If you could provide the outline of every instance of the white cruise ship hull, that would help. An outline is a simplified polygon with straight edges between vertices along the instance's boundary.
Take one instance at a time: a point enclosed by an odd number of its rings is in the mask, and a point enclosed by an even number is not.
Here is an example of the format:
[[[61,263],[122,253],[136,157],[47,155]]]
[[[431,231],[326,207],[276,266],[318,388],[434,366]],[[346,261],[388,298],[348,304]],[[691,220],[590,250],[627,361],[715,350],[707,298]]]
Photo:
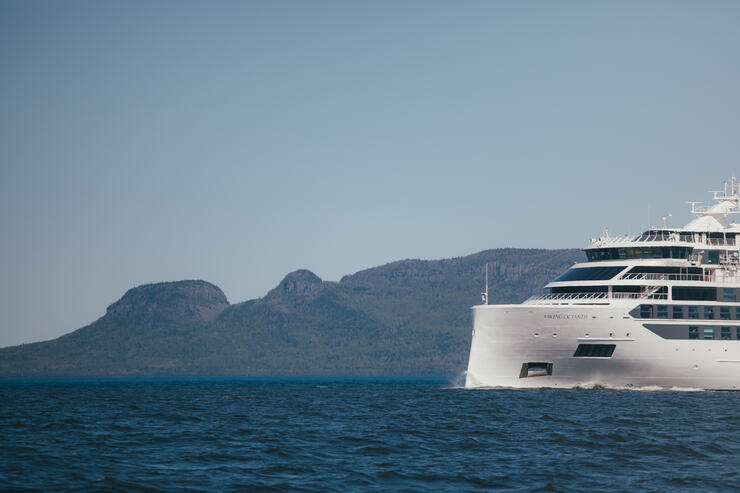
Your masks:
[[[723,390],[740,390],[740,345],[739,341],[665,339],[645,327],[645,320],[631,317],[629,313],[636,306],[633,302],[603,305],[482,305],[473,307],[474,327],[465,387],[551,388],[568,388],[601,385],[612,388],[705,389]],[[615,345],[611,357],[576,357],[575,352],[580,344]]]

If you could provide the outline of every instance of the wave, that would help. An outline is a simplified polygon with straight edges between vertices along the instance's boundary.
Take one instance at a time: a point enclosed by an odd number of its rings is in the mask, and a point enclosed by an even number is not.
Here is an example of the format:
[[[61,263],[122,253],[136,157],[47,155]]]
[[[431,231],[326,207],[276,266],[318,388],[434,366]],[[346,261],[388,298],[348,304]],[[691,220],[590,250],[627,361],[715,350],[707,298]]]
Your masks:
[[[705,389],[701,388],[677,386],[668,387],[664,387],[657,385],[649,385],[639,386],[627,384],[628,385],[612,385],[598,381],[592,381],[580,383],[570,386],[551,386],[545,385],[538,387],[523,387],[493,386],[485,385],[466,372],[463,372],[460,377],[456,377],[455,382],[458,382],[461,378],[463,382],[451,388],[462,388],[474,390],[558,390],[562,391],[583,390],[602,390],[621,391],[644,392],[709,392]],[[470,387],[464,386],[467,375],[467,381],[471,383]]]

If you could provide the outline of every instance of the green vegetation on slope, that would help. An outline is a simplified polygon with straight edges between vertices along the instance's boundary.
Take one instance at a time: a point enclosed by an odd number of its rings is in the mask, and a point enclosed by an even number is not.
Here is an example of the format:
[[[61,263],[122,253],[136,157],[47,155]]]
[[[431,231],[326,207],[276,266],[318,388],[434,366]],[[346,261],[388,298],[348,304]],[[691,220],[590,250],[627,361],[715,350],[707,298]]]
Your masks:
[[[324,282],[308,270],[294,271],[263,298],[230,306],[220,288],[203,281],[185,281],[153,284],[133,288],[107,310],[103,317],[87,326],[55,340],[0,349],[0,376],[170,375],[197,374],[286,375],[331,374],[457,374],[465,369],[471,334],[470,306],[479,303],[486,263],[489,267],[490,303],[520,303],[584,256],[580,250],[498,249],[458,258],[432,261],[404,260],[345,276],[338,282]]]

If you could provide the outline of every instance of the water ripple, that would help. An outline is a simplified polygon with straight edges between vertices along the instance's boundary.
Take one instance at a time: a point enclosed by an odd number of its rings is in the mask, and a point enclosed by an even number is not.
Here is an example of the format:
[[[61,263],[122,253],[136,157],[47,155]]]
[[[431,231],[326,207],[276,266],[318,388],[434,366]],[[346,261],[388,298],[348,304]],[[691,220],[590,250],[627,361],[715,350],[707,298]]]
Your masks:
[[[215,378],[207,379],[121,379],[0,381],[0,489],[26,491],[69,490],[151,491],[155,490],[358,491],[459,491],[504,489],[518,491],[738,491],[740,474],[740,393],[692,392],[658,392],[600,389],[520,391],[505,390],[471,391],[450,387],[448,379],[281,379]]]

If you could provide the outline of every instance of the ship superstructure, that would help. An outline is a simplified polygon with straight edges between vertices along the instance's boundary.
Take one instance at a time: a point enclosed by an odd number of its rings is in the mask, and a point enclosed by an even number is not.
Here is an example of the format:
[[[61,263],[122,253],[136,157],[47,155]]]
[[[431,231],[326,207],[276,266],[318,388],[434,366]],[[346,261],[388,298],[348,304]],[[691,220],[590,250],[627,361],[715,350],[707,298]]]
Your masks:
[[[740,186],[734,177],[719,191],[712,191],[713,203],[705,207],[699,202],[690,202],[694,219],[682,228],[668,228],[664,216],[662,228],[651,228],[637,236],[604,236],[593,239],[585,250],[587,261],[575,265],[547,285],[548,294],[533,297],[519,305],[489,305],[484,294],[484,304],[473,307],[474,327],[465,387],[553,387],[566,388],[596,384],[613,387],[648,387],[740,390],[740,224],[729,221],[732,215],[740,212]]]

